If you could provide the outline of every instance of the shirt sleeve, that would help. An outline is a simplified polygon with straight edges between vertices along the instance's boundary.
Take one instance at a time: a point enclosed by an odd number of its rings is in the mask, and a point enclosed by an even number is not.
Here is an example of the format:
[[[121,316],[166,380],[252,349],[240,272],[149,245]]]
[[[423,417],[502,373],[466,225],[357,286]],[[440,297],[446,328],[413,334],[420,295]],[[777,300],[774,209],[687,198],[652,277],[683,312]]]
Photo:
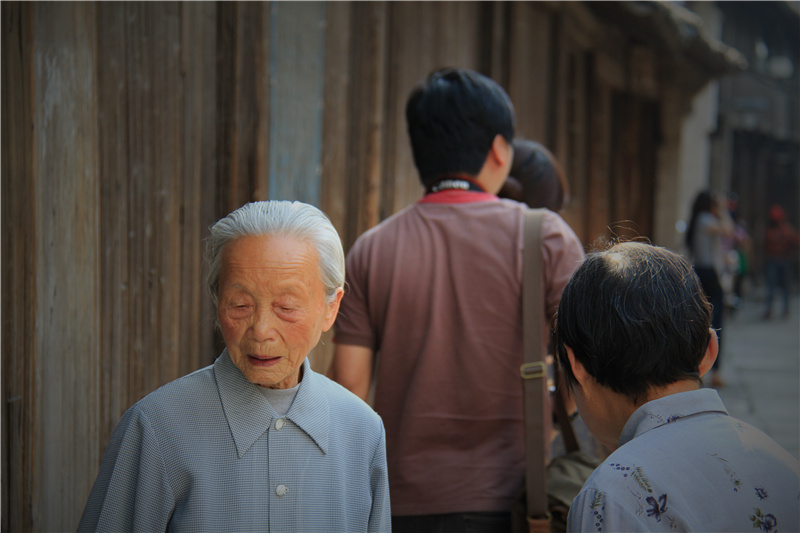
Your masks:
[[[388,473],[385,440],[385,431],[382,421],[380,425],[381,437],[374,454],[371,466],[372,506],[369,520],[368,531],[374,533],[379,533],[391,530],[391,516],[389,492]]]
[[[97,477],[76,531],[165,531],[175,506],[175,502],[154,432],[146,416],[138,407],[134,406],[125,414],[115,430],[106,451]]]
[[[556,312],[564,288],[572,275],[582,262],[584,257],[583,246],[572,228],[557,214],[550,212],[544,218],[542,228],[543,239],[542,244],[543,248],[546,308],[546,317],[550,320]]]
[[[644,523],[636,516],[610,498],[604,493],[598,490],[590,488],[584,488],[572,502],[567,520],[567,533],[640,532],[654,531],[652,527]]]

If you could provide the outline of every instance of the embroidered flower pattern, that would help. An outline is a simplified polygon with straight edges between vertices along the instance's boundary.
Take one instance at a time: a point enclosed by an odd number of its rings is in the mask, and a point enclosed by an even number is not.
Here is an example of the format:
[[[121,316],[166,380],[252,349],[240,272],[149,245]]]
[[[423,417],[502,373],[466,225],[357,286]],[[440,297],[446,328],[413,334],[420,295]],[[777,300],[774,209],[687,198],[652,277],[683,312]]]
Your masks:
[[[604,519],[603,514],[605,509],[604,500],[604,493],[596,490],[595,496],[589,507],[592,511],[592,515],[595,521],[595,525],[596,531],[601,532],[603,531],[603,523]]]
[[[726,473],[729,475],[731,482],[733,486],[733,491],[737,492],[742,485],[742,481],[735,476],[737,476],[735,471],[728,467],[728,462],[725,458],[720,457],[716,454],[710,454],[710,456],[722,463]]]
[[[750,519],[753,523],[753,527],[757,528],[766,533],[777,533],[776,526],[777,528],[777,518],[772,514],[763,514],[760,508],[755,508],[755,514],[750,516]]]
[[[768,494],[764,487],[756,487],[755,490],[756,494],[762,501],[768,498]]]
[[[645,490],[649,493],[653,492],[648,479],[644,475],[643,471],[641,467],[635,467],[631,474],[631,476],[643,490]]]
[[[657,522],[661,522],[661,515],[666,512],[667,496],[666,494],[662,494],[657,501],[654,497],[650,496],[646,497],[646,502],[652,507],[646,511],[648,517],[654,516]]]
[[[623,472],[623,477],[627,478],[630,472],[630,467],[625,467],[618,463],[612,463],[608,465],[613,468],[617,471],[619,471]]]

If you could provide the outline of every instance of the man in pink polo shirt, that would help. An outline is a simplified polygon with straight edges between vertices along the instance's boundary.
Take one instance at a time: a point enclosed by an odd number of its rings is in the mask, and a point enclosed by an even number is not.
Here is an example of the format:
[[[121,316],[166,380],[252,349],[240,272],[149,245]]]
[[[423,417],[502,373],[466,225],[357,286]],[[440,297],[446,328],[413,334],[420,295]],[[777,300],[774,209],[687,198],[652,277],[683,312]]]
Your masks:
[[[474,71],[450,68],[434,71],[411,92],[405,111],[415,164],[426,192],[423,198],[360,236],[347,256],[347,291],[335,325],[337,343],[331,374],[339,382],[366,400],[375,377],[374,406],[385,422],[393,531],[509,531],[512,500],[523,484],[524,463],[523,406],[519,368],[523,359],[521,303],[523,204],[495,196],[508,175],[513,156],[514,111],[509,97],[497,83]],[[543,220],[544,308],[549,321],[559,302],[562,289],[583,258],[583,248],[571,228],[556,213],[548,212]]]

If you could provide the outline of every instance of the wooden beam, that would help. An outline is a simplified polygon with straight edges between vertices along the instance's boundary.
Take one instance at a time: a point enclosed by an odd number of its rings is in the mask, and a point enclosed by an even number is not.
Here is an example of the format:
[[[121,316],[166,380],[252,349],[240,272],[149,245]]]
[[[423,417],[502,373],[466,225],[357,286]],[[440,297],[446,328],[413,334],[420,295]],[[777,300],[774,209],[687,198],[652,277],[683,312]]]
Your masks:
[[[33,531],[32,500],[34,458],[32,453],[35,418],[35,365],[36,291],[35,230],[36,226],[35,185],[33,166],[33,93],[31,32],[33,4],[22,2],[2,2],[2,96],[2,190],[0,194],[2,225],[5,229],[2,240],[2,389],[4,393],[2,407],[2,531]]]

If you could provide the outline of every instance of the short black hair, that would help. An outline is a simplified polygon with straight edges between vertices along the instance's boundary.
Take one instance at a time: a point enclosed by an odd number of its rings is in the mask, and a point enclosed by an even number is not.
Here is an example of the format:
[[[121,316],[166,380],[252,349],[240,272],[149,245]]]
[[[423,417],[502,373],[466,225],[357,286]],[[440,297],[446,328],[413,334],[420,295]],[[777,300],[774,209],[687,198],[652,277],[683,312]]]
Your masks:
[[[476,177],[482,168],[496,135],[500,133],[510,144],[514,134],[514,112],[512,103],[506,92],[493,80],[475,71],[457,68],[445,68],[434,71],[412,91],[407,101],[405,111],[414,162],[423,184],[428,187],[444,176],[461,173]]]
[[[576,381],[571,369],[565,347],[569,345],[577,359],[599,384],[627,397],[637,404],[644,400],[652,387],[664,386],[686,379],[700,380],[698,369],[707,349],[710,338],[711,308],[692,266],[685,258],[664,248],[640,242],[615,243],[606,250],[589,253],[564,289],[557,313],[556,328],[556,349],[559,362],[568,385],[574,386]]]

